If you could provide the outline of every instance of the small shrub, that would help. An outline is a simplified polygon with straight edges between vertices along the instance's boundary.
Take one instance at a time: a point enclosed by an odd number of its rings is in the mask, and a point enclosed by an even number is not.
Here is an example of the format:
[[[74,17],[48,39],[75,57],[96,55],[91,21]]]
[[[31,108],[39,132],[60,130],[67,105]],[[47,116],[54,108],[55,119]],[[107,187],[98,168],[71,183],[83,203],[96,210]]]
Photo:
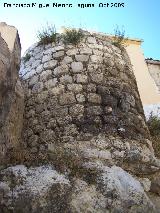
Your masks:
[[[155,151],[155,155],[160,158],[160,119],[159,117],[154,115],[151,113],[149,118],[147,122],[148,127],[152,138],[153,146],[153,147]]]
[[[63,39],[65,44],[69,44],[70,43],[74,45],[76,45],[83,39],[84,35],[82,30],[81,29],[75,30],[77,29],[66,29],[63,35]]]
[[[38,44],[41,45],[45,45],[56,41],[56,36],[57,36],[55,24],[53,27],[51,24],[51,26],[47,24],[47,26],[42,28],[42,30],[38,31],[38,32],[37,36],[39,40]]]
[[[123,27],[122,28],[121,30],[118,25],[117,25],[115,29],[114,30],[114,36],[112,44],[118,47],[121,47],[122,46],[125,39],[128,39],[126,38],[125,37],[125,31]]]
[[[31,56],[28,52],[22,59],[24,63],[25,63],[30,60]]]
[[[152,136],[160,136],[160,118],[157,116],[151,114],[153,113],[151,113],[149,118],[147,122],[148,126],[149,129]]]

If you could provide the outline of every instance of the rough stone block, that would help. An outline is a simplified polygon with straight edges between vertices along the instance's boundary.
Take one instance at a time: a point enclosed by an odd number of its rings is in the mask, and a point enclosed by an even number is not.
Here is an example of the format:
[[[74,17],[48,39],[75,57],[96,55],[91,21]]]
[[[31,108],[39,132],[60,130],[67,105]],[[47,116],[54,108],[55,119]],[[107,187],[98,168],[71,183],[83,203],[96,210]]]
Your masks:
[[[86,102],[84,101],[86,100],[84,95],[82,94],[77,94],[76,97],[77,102],[82,103]]]
[[[57,51],[53,48],[50,48],[44,51],[43,52],[44,55],[53,55],[51,54],[56,52]]]
[[[64,56],[64,51],[59,51],[53,54],[53,58],[57,58],[55,59],[60,58],[63,56]]]
[[[92,53],[92,49],[90,48],[84,47],[86,48],[81,48],[80,50],[80,54],[91,55]]]
[[[48,96],[48,91],[43,91],[37,95],[37,97],[38,101],[43,103],[47,98]]]
[[[91,62],[96,63],[102,63],[103,61],[103,57],[98,55],[92,55],[90,56]]]
[[[83,69],[83,64],[80,62],[73,62],[72,61],[71,66],[73,73],[78,73],[82,71]]]
[[[83,90],[83,86],[80,84],[68,84],[67,87],[68,90],[74,92],[75,93],[79,93]]]
[[[87,42],[88,40],[88,43],[92,44],[96,44],[97,43],[95,38],[93,37],[88,37]]]
[[[54,73],[55,76],[60,76],[60,75],[68,73],[69,69],[67,65],[64,64],[64,65],[59,66],[55,68],[53,73]]]
[[[67,64],[71,63],[73,61],[72,57],[66,56],[65,56],[62,62],[62,63]]]
[[[103,81],[103,75],[104,77],[103,73],[90,73],[90,75],[92,82],[97,83],[102,83]]]
[[[94,84],[88,84],[87,87],[87,92],[96,92],[96,85]]]
[[[78,53],[77,49],[70,49],[65,53],[69,56],[76,55]]]
[[[134,95],[126,94],[126,100],[133,108],[135,105],[135,98],[132,96]]]
[[[37,67],[36,68],[36,73],[39,73],[43,71],[43,64],[41,64]]]
[[[86,112],[90,115],[101,115],[102,113],[102,108],[99,106],[91,106],[86,108]]]
[[[59,95],[63,93],[64,93],[64,89],[65,89],[64,85],[60,85],[58,86],[57,86],[51,89],[49,92],[51,95]]]
[[[64,46],[55,46],[53,49],[56,51],[64,50]]]
[[[59,101],[60,105],[69,105],[75,103],[76,101],[75,97],[73,92],[68,92],[70,93],[65,93],[60,96]]]
[[[88,102],[95,103],[96,104],[100,104],[101,102],[101,96],[97,94],[93,93],[89,93],[88,96]]]
[[[71,116],[82,116],[84,112],[84,106],[79,104],[75,104],[75,105],[69,108],[69,112]]]
[[[37,60],[33,62],[32,65],[32,69],[36,69],[41,63],[41,60]]]
[[[114,65],[114,59],[110,54],[108,57],[104,57],[104,63],[109,67],[113,67]]]
[[[72,123],[72,117],[69,115],[64,116],[66,117],[62,117],[62,116],[57,119],[57,122],[59,126],[63,127],[68,125]],[[64,132],[64,134],[65,134],[65,133]]]
[[[104,52],[103,54],[103,51],[100,51],[96,49],[93,50],[94,55],[101,56],[103,56]]]
[[[71,84],[73,80],[72,76],[68,75],[65,75],[60,78],[60,83],[65,84]]]
[[[52,60],[52,55],[44,55],[42,59],[42,63],[44,63],[48,61]]]
[[[86,83],[88,82],[88,76],[83,74],[77,74],[75,77],[76,82],[79,83],[83,83],[81,84]]]
[[[75,55],[75,57],[76,61],[81,62],[87,62],[89,60],[89,56],[87,55]]]
[[[39,82],[35,84],[32,89],[32,93],[38,93],[42,91],[44,86],[42,82]]]
[[[57,123],[59,121],[59,117],[66,118],[64,117],[68,116],[68,107],[64,107],[66,106],[62,107],[58,106],[60,107],[54,107],[53,111],[52,112],[52,116],[56,118],[54,119],[57,119]]]
[[[57,60],[53,60],[49,61],[45,63],[44,64],[44,69],[51,69],[55,68],[55,67],[57,64]]]
[[[48,80],[48,77],[49,79],[52,75],[52,70],[47,70],[43,71],[40,75],[40,81],[46,82],[44,81]]]
[[[69,135],[74,136],[78,135],[78,133],[77,128],[75,124],[71,124],[66,126],[64,132],[65,130],[65,135],[67,136],[71,136]]]
[[[38,76],[34,76],[30,79],[29,84],[29,86],[32,86],[38,82]]]
[[[51,79],[45,82],[45,87],[48,89],[54,87],[55,87],[55,86],[57,83],[57,78],[53,78],[55,79]]]
[[[35,59],[38,60],[40,60],[42,58],[43,54],[41,51],[40,53],[35,55],[35,56],[30,58],[31,61]]]
[[[112,107],[108,106],[106,106],[105,109],[105,113],[107,114],[111,114],[113,110]]]

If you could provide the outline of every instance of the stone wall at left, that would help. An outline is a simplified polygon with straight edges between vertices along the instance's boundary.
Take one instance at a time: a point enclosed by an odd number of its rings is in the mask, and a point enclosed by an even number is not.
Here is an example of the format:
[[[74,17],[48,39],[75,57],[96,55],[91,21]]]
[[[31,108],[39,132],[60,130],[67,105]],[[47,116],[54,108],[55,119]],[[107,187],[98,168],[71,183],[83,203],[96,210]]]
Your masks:
[[[21,46],[19,37],[17,29],[15,27],[7,25],[7,24],[2,22],[0,25],[0,164],[3,164],[6,159],[8,158],[8,154],[11,149],[18,146],[20,142],[21,138],[21,133],[23,121],[24,99],[24,95],[23,91],[19,77],[19,70],[21,55]]]

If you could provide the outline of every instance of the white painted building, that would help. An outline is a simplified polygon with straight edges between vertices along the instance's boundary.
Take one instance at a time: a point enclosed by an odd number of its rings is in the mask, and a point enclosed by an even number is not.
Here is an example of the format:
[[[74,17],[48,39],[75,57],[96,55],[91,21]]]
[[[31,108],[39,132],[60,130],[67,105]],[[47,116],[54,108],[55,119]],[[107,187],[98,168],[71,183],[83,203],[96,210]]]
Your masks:
[[[133,39],[133,40],[130,39],[126,41],[127,44],[126,49],[129,55],[131,62],[133,66],[133,70],[137,81],[137,84],[144,110],[147,118],[152,111],[154,115],[159,115],[160,117],[160,61],[151,59],[145,60],[145,58],[142,50],[141,47],[142,40]]]

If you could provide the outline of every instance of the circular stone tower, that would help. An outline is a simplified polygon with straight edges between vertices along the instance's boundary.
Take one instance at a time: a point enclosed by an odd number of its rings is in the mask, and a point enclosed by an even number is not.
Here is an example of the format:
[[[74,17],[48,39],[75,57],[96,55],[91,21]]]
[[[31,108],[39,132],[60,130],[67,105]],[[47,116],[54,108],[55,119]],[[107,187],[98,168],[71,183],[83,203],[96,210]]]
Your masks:
[[[124,47],[119,48],[112,44],[111,40],[106,35],[84,32],[84,38],[78,45],[64,44],[62,40],[46,45],[35,45],[28,49],[21,66],[21,73],[26,92],[25,105],[24,134],[24,142],[32,154],[52,152],[58,147],[62,146],[66,149],[78,150],[83,156],[91,161],[101,160],[109,165],[117,164],[122,166],[137,173],[148,173],[153,165],[152,171],[157,170],[158,164],[154,156],[149,138],[149,133],[146,125],[142,106],[131,64]]]

